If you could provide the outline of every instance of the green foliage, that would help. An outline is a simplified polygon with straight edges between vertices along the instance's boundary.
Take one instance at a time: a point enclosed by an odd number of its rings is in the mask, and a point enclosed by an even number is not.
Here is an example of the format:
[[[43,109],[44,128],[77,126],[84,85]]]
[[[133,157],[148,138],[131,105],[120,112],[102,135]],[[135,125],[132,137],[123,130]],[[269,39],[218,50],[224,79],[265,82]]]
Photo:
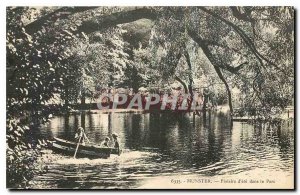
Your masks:
[[[88,36],[83,33],[82,32],[83,38],[75,38],[68,49],[68,58],[64,60],[63,64],[61,64],[62,72],[62,78],[65,83],[62,88],[61,97],[66,102],[72,101],[76,104],[78,99],[87,97],[92,98],[96,98],[97,95],[96,90],[102,88],[113,86],[117,86],[121,81],[124,74],[124,70],[129,61],[128,58],[128,54],[124,52],[125,45],[122,39],[122,29],[118,28],[112,28],[102,33],[98,32]],[[114,34],[114,37],[109,35]]]
[[[93,97],[97,86],[105,87],[120,81],[124,73],[124,69],[128,61],[128,56],[124,51],[124,43],[122,40],[122,29],[118,28],[114,28],[110,29],[105,32],[98,34],[98,41],[90,40],[90,37],[97,40],[97,35],[89,36],[83,33],[76,32],[76,27],[72,21],[82,16],[73,16],[68,20],[58,20],[39,30],[30,36],[25,30],[26,24],[39,19],[51,12],[48,8],[40,8],[33,12],[31,8],[17,8],[7,7],[7,128],[6,132],[7,150],[7,186],[15,188],[26,184],[36,173],[35,167],[36,159],[43,144],[39,143],[35,136],[35,132],[41,124],[47,123],[51,115],[54,111],[51,104],[58,103],[52,100],[58,94],[62,100],[77,102],[78,98],[87,97]],[[85,14],[90,18],[90,12]],[[115,34],[115,36],[110,36],[110,34]]]
[[[49,110],[45,108],[45,104],[53,97],[53,93],[56,89],[55,72],[55,66],[43,56],[49,51],[39,43],[39,37],[33,37],[26,33],[24,29],[23,17],[27,14],[28,8],[7,8],[7,35],[6,39],[7,45],[7,127],[6,131],[7,153],[7,187],[18,187],[23,183],[31,179],[34,173],[32,170],[34,167],[33,163],[38,153],[38,149],[42,144],[31,144],[34,142],[28,142],[29,136],[33,128],[38,124],[48,122]]]
[[[10,188],[26,188],[26,187],[30,181],[40,170],[37,169],[37,164],[36,160],[40,154],[40,149],[47,144],[44,140],[37,143],[30,143],[25,139],[24,139],[30,130],[30,128],[16,120],[11,119],[7,121],[7,134],[6,138],[7,142],[6,151],[6,167],[7,187]]]

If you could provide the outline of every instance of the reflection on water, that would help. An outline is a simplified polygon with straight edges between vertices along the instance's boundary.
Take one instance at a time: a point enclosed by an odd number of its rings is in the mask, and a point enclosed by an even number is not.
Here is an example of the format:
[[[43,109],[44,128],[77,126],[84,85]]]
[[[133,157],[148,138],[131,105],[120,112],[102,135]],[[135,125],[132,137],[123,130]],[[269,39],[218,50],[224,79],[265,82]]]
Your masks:
[[[144,180],[153,177],[177,174],[211,176],[225,176],[254,171],[259,169],[262,174],[277,171],[283,172],[289,175],[293,175],[294,131],[291,121],[274,125],[268,123],[252,125],[245,123],[238,123],[234,122],[232,127],[227,115],[220,113],[211,113],[206,116],[206,120],[200,117],[191,115],[149,113],[145,114],[127,113],[83,114],[55,117],[48,126],[41,128],[41,135],[47,138],[58,137],[70,140],[74,139],[74,130],[81,126],[85,127],[87,135],[92,142],[100,144],[106,136],[110,136],[114,132],[120,136],[121,145],[125,150],[121,156],[112,156],[108,159],[78,159],[74,160],[70,157],[63,156],[46,151],[44,155],[53,155],[57,157],[55,161],[47,164],[48,170],[34,178],[35,186],[32,188],[132,188],[139,187]]]

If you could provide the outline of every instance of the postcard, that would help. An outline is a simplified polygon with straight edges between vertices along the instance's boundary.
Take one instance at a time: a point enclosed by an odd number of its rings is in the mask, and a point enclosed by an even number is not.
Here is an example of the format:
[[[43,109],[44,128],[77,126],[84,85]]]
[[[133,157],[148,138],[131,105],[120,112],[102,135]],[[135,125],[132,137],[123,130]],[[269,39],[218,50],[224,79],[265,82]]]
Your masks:
[[[295,11],[293,7],[267,6],[230,7],[226,6],[179,6],[111,7],[95,6],[75,7],[67,6],[13,7],[6,7],[6,185],[8,189],[102,189],[132,189],[280,189],[293,190],[295,186],[295,123],[294,119],[295,95]]]

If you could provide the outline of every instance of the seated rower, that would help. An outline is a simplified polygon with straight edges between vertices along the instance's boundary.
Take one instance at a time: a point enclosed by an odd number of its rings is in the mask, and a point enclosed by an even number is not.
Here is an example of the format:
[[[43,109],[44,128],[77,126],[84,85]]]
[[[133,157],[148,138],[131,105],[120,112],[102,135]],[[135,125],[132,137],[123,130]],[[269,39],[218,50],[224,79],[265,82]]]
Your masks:
[[[110,138],[108,137],[106,137],[104,141],[101,143],[100,147],[109,147]]]
[[[77,141],[78,142],[84,145],[85,143],[85,138],[90,144],[90,142],[85,133],[85,129],[84,131],[83,127],[79,127],[77,130],[77,132],[75,134],[75,138]]]
[[[112,134],[112,135],[114,143],[114,148],[116,148],[118,153],[119,156],[120,154],[120,147],[118,139],[118,135],[115,133]]]

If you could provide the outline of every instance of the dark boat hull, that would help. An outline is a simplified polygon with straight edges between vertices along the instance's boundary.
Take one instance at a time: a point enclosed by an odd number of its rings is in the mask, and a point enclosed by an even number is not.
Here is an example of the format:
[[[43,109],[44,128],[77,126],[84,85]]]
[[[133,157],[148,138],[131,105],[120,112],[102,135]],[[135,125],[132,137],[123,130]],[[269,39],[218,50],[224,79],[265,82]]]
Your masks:
[[[109,158],[110,156],[110,154],[119,154],[116,148],[104,148],[97,145],[85,144],[84,145],[80,144],[79,145],[78,150],[76,156],[76,157],[93,158]],[[58,138],[54,138],[54,142],[52,144],[52,150],[56,152],[62,153],[66,155],[74,155],[75,151],[76,151],[77,143],[73,142],[72,142]]]

